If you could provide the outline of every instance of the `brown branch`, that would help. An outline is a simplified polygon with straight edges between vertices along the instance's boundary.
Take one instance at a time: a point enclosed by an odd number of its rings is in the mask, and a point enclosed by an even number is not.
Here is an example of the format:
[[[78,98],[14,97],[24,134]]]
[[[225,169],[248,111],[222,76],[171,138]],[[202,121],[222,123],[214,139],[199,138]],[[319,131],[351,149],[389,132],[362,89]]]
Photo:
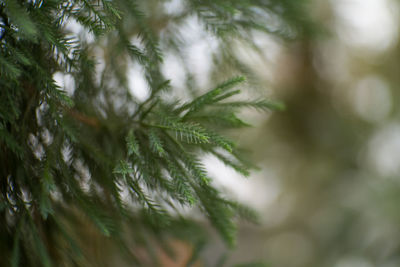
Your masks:
[[[70,116],[79,121],[85,124],[96,128],[99,129],[101,125],[100,121],[96,118],[94,117],[90,117],[76,110],[72,109],[68,109],[67,112]]]

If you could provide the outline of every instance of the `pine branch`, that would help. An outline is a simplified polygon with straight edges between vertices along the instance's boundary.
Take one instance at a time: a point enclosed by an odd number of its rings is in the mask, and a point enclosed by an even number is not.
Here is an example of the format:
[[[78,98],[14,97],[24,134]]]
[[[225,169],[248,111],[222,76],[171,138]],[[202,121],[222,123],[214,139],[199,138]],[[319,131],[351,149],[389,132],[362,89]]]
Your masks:
[[[265,111],[266,110],[272,110],[281,111],[285,109],[285,105],[283,103],[279,102],[273,102],[266,100],[257,100],[255,101],[241,101],[229,102],[219,103],[216,105],[226,108],[252,108]]]
[[[233,245],[236,225],[233,219],[240,214],[251,216],[251,211],[237,203],[224,199],[212,185],[212,179],[202,161],[203,153],[212,153],[220,160],[240,173],[248,176],[251,165],[241,155],[236,143],[225,136],[226,130],[248,126],[237,114],[243,108],[253,108],[261,111],[282,109],[283,105],[265,100],[247,101],[239,100],[241,91],[236,87],[245,81],[245,77],[238,76],[224,82],[203,94],[183,102],[172,97],[177,91],[163,74],[168,65],[164,58],[174,51],[181,60],[188,77],[187,83],[195,96],[197,86],[185,52],[188,45],[180,33],[188,20],[194,16],[212,33],[218,43],[216,54],[233,68],[232,74],[249,70],[239,66],[236,54],[227,52],[235,37],[252,45],[249,36],[254,30],[267,32],[270,28],[262,23],[258,12],[284,13],[293,7],[285,3],[243,0],[225,1],[204,1],[190,0],[182,6],[182,12],[176,15],[166,11],[163,4],[156,1],[145,2],[122,0],[23,1],[5,0],[0,5],[0,226],[2,254],[0,266],[35,266],[82,265],[93,263],[81,245],[88,242],[79,234],[91,227],[130,255],[130,262],[142,264],[143,259],[129,247],[132,243],[147,256],[152,254],[153,244],[170,235],[178,218],[186,221],[181,226],[193,232],[184,235],[190,239],[199,227],[189,218],[181,218],[180,207],[185,206],[201,209],[227,243]],[[128,80],[129,66],[133,63],[141,67],[146,85],[151,91],[148,98],[142,102],[134,98]],[[67,82],[62,86],[56,83],[55,76],[64,75]],[[229,55],[233,58],[229,62],[221,55]]]
[[[187,117],[192,113],[198,110],[207,105],[209,105],[217,102],[218,100],[217,96],[219,96],[223,93],[240,83],[244,82],[246,78],[242,77],[235,77],[221,84],[212,90],[208,92],[203,95],[198,97],[189,103],[185,104],[175,111],[179,113],[186,110],[189,110],[184,116],[183,118]]]

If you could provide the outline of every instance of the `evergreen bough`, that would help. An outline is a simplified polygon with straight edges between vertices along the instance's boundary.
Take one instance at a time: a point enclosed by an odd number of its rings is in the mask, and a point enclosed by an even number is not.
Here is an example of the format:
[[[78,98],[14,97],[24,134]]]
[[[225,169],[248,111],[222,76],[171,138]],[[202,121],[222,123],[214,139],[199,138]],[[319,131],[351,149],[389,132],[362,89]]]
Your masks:
[[[221,46],[221,63],[230,58],[236,64],[228,43],[236,38],[251,42],[250,33],[254,30],[290,36],[293,29],[287,26],[296,20],[296,6],[287,1],[240,0],[184,1],[180,13],[163,13],[163,1],[101,0],[97,1],[79,0],[0,0],[0,266],[86,266],[93,262],[80,249],[79,231],[81,227],[88,227],[87,222],[120,246],[121,256],[131,257],[134,264],[141,265],[141,257],[130,248],[144,248],[152,255],[152,240],[161,244],[171,236],[180,236],[187,230],[193,237],[198,230],[195,223],[180,214],[183,207],[197,207],[206,215],[228,245],[233,245],[235,237],[234,217],[238,215],[252,216],[252,211],[236,202],[227,199],[213,186],[200,157],[209,152],[242,174],[248,175],[250,166],[239,152],[234,142],[224,135],[224,130],[249,126],[236,115],[243,107],[267,110],[282,107],[266,100],[244,101],[230,98],[240,93],[239,87],[246,80],[240,76],[229,79],[207,92],[188,100],[166,100],[165,93],[174,90],[161,72],[164,50],[174,51],[183,58],[180,48],[180,38],[167,25],[182,25],[188,17],[196,17],[208,32],[218,38]],[[141,65],[150,93],[146,100],[140,101],[130,92],[127,80],[127,61]],[[55,72],[69,75],[74,80],[75,90],[68,93],[54,81]],[[94,42],[67,29],[66,25],[72,21],[94,37]],[[285,27],[270,27],[267,19],[273,16],[289,20]],[[104,70],[96,69],[99,50],[103,51]],[[244,65],[237,64],[236,68],[245,70]],[[134,36],[140,43],[130,42]]]

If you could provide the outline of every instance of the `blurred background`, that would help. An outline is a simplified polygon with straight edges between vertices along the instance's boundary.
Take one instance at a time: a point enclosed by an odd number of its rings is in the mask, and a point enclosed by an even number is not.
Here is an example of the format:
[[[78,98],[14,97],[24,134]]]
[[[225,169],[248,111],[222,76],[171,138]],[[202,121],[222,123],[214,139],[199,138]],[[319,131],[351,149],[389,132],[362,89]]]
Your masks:
[[[161,47],[165,56],[162,70],[165,77],[170,79],[174,90],[171,94],[183,99],[213,87],[215,83],[242,72],[248,77],[248,97],[265,96],[285,102],[286,111],[265,114],[250,110],[242,114],[254,127],[237,132],[228,133],[240,141],[240,146],[249,151],[249,157],[259,168],[246,179],[211,156],[205,155],[204,161],[217,186],[227,195],[252,207],[260,213],[260,225],[241,223],[236,249],[229,251],[216,235],[202,251],[203,266],[231,266],[245,262],[264,262],[277,267],[333,266],[338,267],[400,267],[400,112],[399,108],[400,60],[400,2],[395,0],[320,0],[298,1],[286,21],[296,16],[297,23],[301,22],[304,14],[295,12],[300,2],[308,17],[295,33],[282,22],[283,18],[260,13],[260,20],[265,20],[272,34],[257,31],[246,33],[247,42],[240,39],[220,41],[204,29],[194,15],[186,15],[181,0],[172,0],[155,4],[154,0],[143,4],[154,20],[152,27],[159,32]],[[128,62],[120,68],[129,70],[128,82],[134,96],[144,101],[149,93],[140,65]],[[104,61],[112,61],[112,51],[102,50],[104,54],[97,54],[99,72],[104,70]],[[66,87],[73,88],[68,77],[56,74],[54,78]],[[70,31],[80,31],[74,25],[70,25]],[[306,26],[308,19],[313,21],[313,27]],[[90,42],[92,37],[85,35],[86,39]],[[164,266],[181,266],[169,263]],[[282,1],[286,7],[290,1]]]
[[[388,0],[313,0],[306,5],[310,15],[321,27],[319,34],[301,36],[288,42],[276,40],[267,36],[256,36],[255,41],[264,50],[265,58],[261,60],[244,49],[240,50],[247,63],[272,97],[283,101],[287,108],[284,112],[274,113],[267,117],[254,114],[246,114],[256,127],[240,133],[241,145],[252,151],[251,157],[260,168],[247,181],[211,158],[205,158],[210,170],[229,194],[255,208],[261,215],[261,226],[242,225],[237,248],[231,252],[226,252],[226,267],[240,262],[263,260],[272,266],[287,267],[317,266],[352,267],[400,267],[400,155],[399,86],[400,82],[399,45],[399,2]],[[216,244],[207,249],[211,266],[221,260],[217,247],[224,251],[222,246]]]

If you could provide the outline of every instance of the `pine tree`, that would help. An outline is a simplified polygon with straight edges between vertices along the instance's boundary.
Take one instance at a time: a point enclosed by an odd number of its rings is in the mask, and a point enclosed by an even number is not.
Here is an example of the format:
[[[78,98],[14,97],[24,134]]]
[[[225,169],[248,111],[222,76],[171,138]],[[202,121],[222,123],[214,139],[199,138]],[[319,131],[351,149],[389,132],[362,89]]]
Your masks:
[[[51,0],[45,1],[25,0],[1,0],[0,5],[0,261],[0,266],[96,266],[88,255],[82,252],[80,235],[85,227],[93,227],[118,246],[120,256],[129,258],[134,265],[141,265],[143,259],[134,248],[144,249],[146,255],[152,255],[154,244],[164,244],[172,235],[181,238],[185,235],[195,245],[201,227],[189,218],[181,215],[182,207],[196,208],[203,212],[228,245],[234,245],[236,227],[233,219],[237,216],[251,217],[252,211],[239,203],[225,198],[214,186],[201,161],[201,156],[209,152],[240,173],[247,175],[252,166],[240,152],[235,143],[225,135],[226,130],[249,126],[237,116],[242,107],[263,110],[281,109],[281,105],[262,99],[246,101],[236,97],[247,83],[241,74],[251,75],[251,71],[236,57],[232,42],[239,40],[255,48],[252,39],[252,32],[256,31],[287,38],[296,34],[302,21],[300,4],[289,1],[239,0],[185,1],[178,12],[167,12],[164,1],[98,0]],[[214,65],[215,69],[230,66],[224,73],[233,76],[200,95],[188,69],[187,90],[193,96],[189,99],[172,99],[165,96],[176,91],[162,72],[163,57],[168,51],[174,53],[184,61],[185,56],[181,49],[182,39],[176,30],[187,22],[189,18],[196,18],[208,33],[218,39],[219,48]],[[150,93],[144,101],[131,93],[128,81],[129,64],[133,62],[141,67]],[[67,75],[73,80],[75,90],[68,92],[53,80],[56,73]],[[70,23],[79,25],[88,38],[68,29]],[[103,69],[99,69],[99,50],[105,63]]]

